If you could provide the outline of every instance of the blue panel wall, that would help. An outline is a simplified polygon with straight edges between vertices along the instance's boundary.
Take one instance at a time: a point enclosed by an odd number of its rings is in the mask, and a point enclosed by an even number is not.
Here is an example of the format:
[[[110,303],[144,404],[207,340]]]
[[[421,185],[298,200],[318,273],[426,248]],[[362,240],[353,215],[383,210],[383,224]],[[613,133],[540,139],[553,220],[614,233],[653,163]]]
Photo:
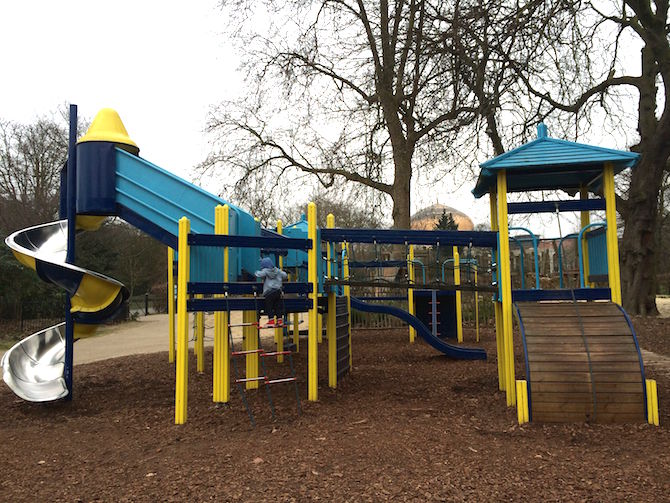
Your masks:
[[[604,228],[589,232],[585,232],[588,250],[589,268],[589,275],[608,275],[606,233]]]

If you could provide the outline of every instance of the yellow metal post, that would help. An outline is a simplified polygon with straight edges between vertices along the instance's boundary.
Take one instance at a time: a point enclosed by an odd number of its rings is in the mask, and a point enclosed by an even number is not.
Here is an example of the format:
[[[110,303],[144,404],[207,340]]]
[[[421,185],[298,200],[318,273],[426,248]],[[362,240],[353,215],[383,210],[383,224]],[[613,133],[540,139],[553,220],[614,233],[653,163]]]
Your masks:
[[[281,353],[283,350],[283,328],[279,327],[274,329],[274,337],[278,353]],[[278,219],[277,222],[277,233],[281,235],[283,232],[282,220]],[[279,254],[278,261],[278,265],[279,269],[283,269],[283,257]],[[277,362],[283,363],[285,357],[281,354],[277,354]]]
[[[454,283],[457,287],[455,295],[456,299],[456,314],[457,336],[457,342],[462,343],[463,341],[463,331],[462,308],[462,297],[460,289],[457,288],[461,285],[460,276],[460,260],[457,246],[453,246],[453,254],[454,276]]]
[[[318,401],[318,314],[317,310],[318,304],[318,294],[317,261],[320,254],[320,244],[317,239],[317,209],[315,203],[310,202],[308,206],[308,239],[311,240],[311,248],[308,252],[308,281],[312,287],[312,291],[309,295],[312,304],[309,310],[308,335],[308,400],[313,401]]]
[[[660,422],[659,421],[658,400],[657,389],[657,384],[655,380],[650,379],[646,379],[647,410],[647,415],[648,423],[652,425],[659,426]]]
[[[409,245],[409,250],[407,259],[408,269],[408,276],[410,284],[415,284],[414,256],[414,245]],[[414,295],[413,288],[408,288],[408,310],[410,315],[415,316],[415,310]],[[409,342],[414,343],[416,336],[416,329],[411,326],[409,328]]]
[[[349,359],[349,372],[352,372],[353,368],[352,345],[352,335],[351,326],[352,322],[351,311],[351,303],[350,286],[346,284],[343,288],[343,293],[346,299],[347,304],[348,316]],[[349,266],[349,245],[346,243],[342,243],[342,249],[344,253],[342,264],[343,269],[342,272],[343,279],[347,281],[350,279]]]
[[[197,372],[201,373],[204,372],[204,312],[198,311],[196,314],[196,338],[194,346],[196,357],[196,366]],[[203,298],[203,294],[197,294],[194,298]]]
[[[243,327],[244,337],[245,341],[244,350],[253,351],[258,349],[258,327],[253,325]],[[259,360],[258,353],[253,352],[246,354],[246,378],[257,378],[258,376]],[[255,323],[257,320],[257,313],[254,311],[243,311],[243,323]],[[256,389],[260,386],[258,381],[253,380],[246,382],[246,389]]]
[[[322,314],[317,312],[317,324],[318,342],[320,345],[323,341],[323,316]],[[317,294],[317,298],[319,297]]]
[[[188,237],[190,230],[190,222],[186,217],[182,217],[179,221],[178,250],[178,284],[177,307],[177,338],[175,404],[175,424],[184,424],[187,419],[188,373],[188,342],[189,320],[186,308],[187,298],[187,286],[189,278],[189,266],[190,268]]]
[[[515,383],[515,361],[513,343],[512,297],[509,244],[506,170],[500,170],[497,175],[498,218],[499,236],[499,267],[502,290],[502,326],[504,335],[506,384],[507,406],[514,406],[516,402]]]
[[[505,391],[506,387],[505,357],[504,334],[502,326],[502,304],[499,298],[498,301],[494,301],[494,307],[495,327],[497,350],[497,359],[499,383],[499,390]],[[490,190],[490,197],[491,227],[492,231],[498,231],[497,206],[497,198],[495,190]],[[498,262],[497,267],[499,269],[499,250],[497,256],[493,256],[492,260]]]
[[[476,332],[476,342],[480,342],[479,321],[479,295],[477,290],[478,280],[478,272],[477,267],[478,266],[474,265],[474,279],[475,289],[474,293],[475,305],[475,310]]]
[[[611,291],[611,299],[613,303],[621,304],[621,293],[619,263],[618,242],[616,216],[616,206],[614,182],[614,173],[612,163],[606,163],[603,172],[603,190],[606,202],[606,222],[607,226],[606,230],[608,273],[609,286]]]
[[[592,286],[589,280],[590,273],[588,247],[586,239],[586,235],[585,233],[581,244],[582,250],[583,264],[582,264],[584,276],[585,286],[590,287]],[[580,211],[580,225],[582,229],[590,223],[590,213],[588,210]],[[580,200],[588,200],[588,189],[582,186],[580,189]]]
[[[517,408],[518,423],[523,424],[529,422],[529,413],[527,389],[527,380],[516,380]]]
[[[327,321],[328,361],[329,386],[334,389],[337,387],[337,341],[336,318],[336,295],[332,286],[327,293],[328,304]],[[334,243],[327,243],[327,275],[329,279],[333,277],[333,269],[332,265],[334,258]],[[335,222],[333,214],[328,214],[327,219],[327,228],[334,228]]]
[[[168,290],[167,295],[169,323],[169,362],[172,363],[175,361],[175,316],[174,277],[174,250],[170,247],[167,248],[168,270]]]
[[[229,321],[227,311],[219,311],[214,313],[214,330],[213,395],[213,401],[225,403],[229,402],[229,386],[230,382],[229,367],[229,343],[227,334]],[[229,209],[228,205],[223,206],[218,205],[215,210],[215,234],[227,235],[229,232]],[[223,281],[228,283],[229,269],[229,252],[228,247],[224,247],[223,256]],[[215,298],[223,298],[224,294],[216,294]]]

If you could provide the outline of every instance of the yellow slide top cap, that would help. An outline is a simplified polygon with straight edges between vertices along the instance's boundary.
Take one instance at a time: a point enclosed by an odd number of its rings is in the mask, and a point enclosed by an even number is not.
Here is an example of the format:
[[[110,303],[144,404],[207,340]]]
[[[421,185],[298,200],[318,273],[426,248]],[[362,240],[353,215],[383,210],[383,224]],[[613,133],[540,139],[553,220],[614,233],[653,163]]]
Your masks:
[[[131,140],[123,123],[119,115],[114,109],[108,108],[103,108],[97,114],[91,124],[86,134],[78,140],[78,143],[101,141],[114,143],[131,147],[132,148],[126,149],[135,154],[139,153],[139,148],[135,142]]]

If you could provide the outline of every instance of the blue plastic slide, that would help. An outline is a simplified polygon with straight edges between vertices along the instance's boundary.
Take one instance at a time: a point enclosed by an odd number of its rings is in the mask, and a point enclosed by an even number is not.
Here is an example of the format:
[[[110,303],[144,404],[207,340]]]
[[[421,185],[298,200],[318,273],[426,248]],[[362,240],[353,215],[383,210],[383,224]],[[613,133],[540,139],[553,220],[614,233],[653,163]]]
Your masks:
[[[359,311],[388,314],[401,319],[406,322],[414,328],[419,336],[427,343],[437,350],[454,359],[481,360],[486,360],[486,353],[483,349],[475,348],[468,348],[452,345],[434,336],[422,321],[405,310],[391,306],[379,304],[373,304],[365,302],[354,297],[351,297],[351,307]]]

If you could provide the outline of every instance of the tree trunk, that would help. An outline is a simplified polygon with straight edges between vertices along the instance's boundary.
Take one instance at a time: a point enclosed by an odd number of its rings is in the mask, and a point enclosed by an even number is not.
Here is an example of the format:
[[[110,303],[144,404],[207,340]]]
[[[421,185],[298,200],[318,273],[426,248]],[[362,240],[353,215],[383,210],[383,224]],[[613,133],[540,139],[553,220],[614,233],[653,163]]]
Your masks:
[[[411,229],[411,210],[410,201],[411,179],[411,160],[412,154],[405,150],[398,155],[394,155],[395,171],[392,196],[393,204],[392,214],[393,222],[393,227],[397,229]]]
[[[670,153],[667,143],[670,128],[667,103],[661,121],[656,120],[656,79],[658,71],[653,52],[646,46],[642,51],[642,73],[639,87],[640,95],[638,125],[640,136],[639,149],[642,153],[642,159],[632,172],[628,199],[621,213],[624,219],[625,227],[620,256],[621,264],[622,300],[625,308],[632,314],[647,316],[658,314],[655,302],[656,282],[655,230],[657,225],[658,209],[658,198],[662,183],[664,169]]]
[[[634,315],[658,315],[655,302],[655,234],[658,198],[654,189],[659,187],[660,180],[656,173],[658,164],[664,165],[665,159],[660,156],[649,156],[642,157],[641,163],[634,168],[625,215],[625,227],[620,255],[621,261],[622,298],[625,309]]]

